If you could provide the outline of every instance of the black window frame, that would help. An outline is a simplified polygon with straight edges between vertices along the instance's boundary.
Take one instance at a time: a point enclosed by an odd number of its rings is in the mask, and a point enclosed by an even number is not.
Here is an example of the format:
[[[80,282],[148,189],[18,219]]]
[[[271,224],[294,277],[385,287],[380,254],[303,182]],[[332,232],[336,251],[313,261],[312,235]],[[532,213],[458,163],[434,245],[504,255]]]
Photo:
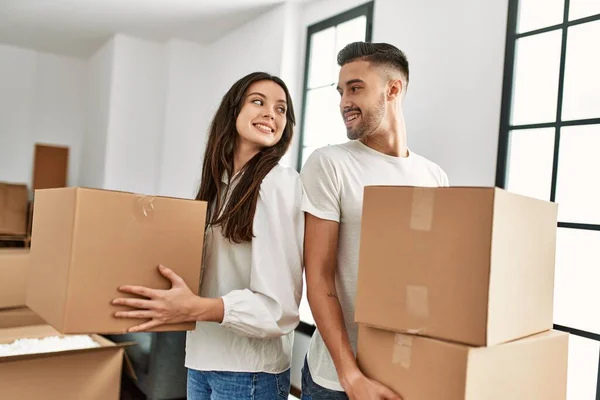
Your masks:
[[[365,16],[367,20],[366,25],[366,30],[365,41],[370,42],[372,40],[374,1],[370,1],[354,8],[309,26],[307,30],[305,60],[302,95],[303,95],[301,114],[301,122],[299,138],[299,144],[297,166],[297,170],[300,171],[302,167],[302,161],[304,144],[307,95],[309,90],[308,85],[308,77],[310,65],[311,41],[312,36],[319,32],[341,24],[361,16]]]
[[[510,148],[510,133],[518,130],[542,128],[555,128],[555,134],[550,199],[554,203],[556,196],[561,130],[563,127],[596,124],[600,124],[600,116],[596,118],[562,121],[562,113],[568,32],[569,27],[600,20],[600,14],[592,15],[587,17],[569,21],[570,0],[564,0],[563,18],[561,23],[526,32],[518,33],[518,16],[519,0],[509,0],[505,52],[500,129],[497,158],[496,186],[505,188],[507,183],[508,159]],[[521,38],[558,30],[562,31],[558,84],[558,92],[556,116],[554,122],[517,125],[511,125],[510,119],[511,115],[514,75],[515,69],[515,56],[517,40]],[[572,327],[554,324],[554,329],[570,333],[570,334],[600,342],[600,334],[589,332]],[[558,222],[558,228],[600,231],[600,225],[568,222]],[[600,400],[600,358],[599,356],[596,400]]]

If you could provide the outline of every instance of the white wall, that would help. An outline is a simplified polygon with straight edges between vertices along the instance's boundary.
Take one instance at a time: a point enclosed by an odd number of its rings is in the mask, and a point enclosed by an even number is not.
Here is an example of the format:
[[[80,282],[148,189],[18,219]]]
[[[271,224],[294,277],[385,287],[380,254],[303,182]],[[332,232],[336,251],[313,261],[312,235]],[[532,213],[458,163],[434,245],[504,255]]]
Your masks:
[[[195,197],[199,182],[203,149],[205,144],[206,132],[208,128],[204,126],[209,105],[205,99],[210,71],[206,48],[197,44],[180,40],[172,40],[167,45],[167,85],[165,127],[162,143],[162,159],[159,180],[159,194],[185,198],[191,198]]]
[[[31,186],[32,180],[34,147],[36,142],[68,146],[70,150],[70,161],[68,179],[69,184],[77,183],[81,143],[81,135],[83,128],[85,62],[78,59],[37,52],[32,50],[0,45],[0,180],[25,183]]]
[[[80,165],[80,186],[95,188],[104,188],[107,137],[109,128],[112,74],[114,55],[114,40],[110,39],[88,61],[87,71],[85,128],[82,140],[82,155]]]
[[[33,151],[31,144],[33,135],[31,131],[34,89],[35,61],[36,55],[34,51],[19,48],[0,45],[0,177],[1,181],[19,182],[31,184],[32,175]]]
[[[459,0],[450,2],[442,0],[377,0],[375,6],[373,41],[384,41],[395,45],[407,53],[411,70],[411,77],[404,107],[407,123],[410,148],[442,165],[448,174],[452,185],[471,185],[494,186],[501,105],[501,96],[508,1]]]
[[[40,143],[58,144],[70,147],[69,156],[68,183],[77,184],[79,177],[79,166],[81,155],[81,142],[84,125],[85,99],[85,64],[82,60],[55,55],[38,53],[36,56],[32,124],[33,141]]]
[[[105,174],[104,187],[108,189],[129,191],[146,194],[156,194],[158,189],[161,153],[160,149],[164,127],[165,97],[166,96],[164,45],[118,34],[114,39],[114,55],[111,85],[109,127],[107,139]]]
[[[290,93],[294,107],[296,120],[296,124],[293,139],[286,155],[282,158],[281,163],[295,169],[297,165],[297,154],[299,150],[299,139],[301,123],[302,97],[303,78],[301,74],[302,73],[304,60],[302,46],[303,27],[301,19],[303,12],[300,4],[295,3],[285,4],[283,11],[283,26],[284,24],[282,59],[279,76],[286,84]]]

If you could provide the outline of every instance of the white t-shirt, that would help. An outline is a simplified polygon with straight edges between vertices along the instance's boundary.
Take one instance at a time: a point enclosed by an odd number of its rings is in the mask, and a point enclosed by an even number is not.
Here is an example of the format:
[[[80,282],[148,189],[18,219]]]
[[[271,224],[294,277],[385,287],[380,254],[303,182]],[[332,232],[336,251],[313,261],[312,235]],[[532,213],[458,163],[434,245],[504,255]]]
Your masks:
[[[356,355],[356,348],[358,329],[354,321],[356,284],[357,280],[363,194],[365,186],[378,185],[428,186],[432,187],[449,185],[447,176],[439,166],[411,151],[408,157],[394,157],[379,152],[358,141],[351,141],[340,145],[333,145],[316,150],[308,159],[301,173],[301,177],[304,188],[302,210],[319,218],[339,222],[339,231],[336,282],[336,288],[343,312],[346,327],[353,350]],[[328,389],[342,391],[334,364],[317,327],[311,341],[308,353],[308,363],[311,374],[315,383]]]
[[[233,244],[222,235],[220,227],[209,228],[206,235],[204,269],[200,293],[204,297],[215,298],[222,297],[224,304],[224,318],[222,324],[211,322],[197,322],[195,330],[187,333],[185,364],[187,368],[205,371],[257,372],[280,373],[290,368],[294,330],[299,322],[299,305],[302,294],[304,215],[300,209],[302,198],[302,187],[298,173],[292,169],[278,165],[266,175],[261,185],[253,223],[254,237],[250,243]],[[221,184],[226,188],[227,178]]]

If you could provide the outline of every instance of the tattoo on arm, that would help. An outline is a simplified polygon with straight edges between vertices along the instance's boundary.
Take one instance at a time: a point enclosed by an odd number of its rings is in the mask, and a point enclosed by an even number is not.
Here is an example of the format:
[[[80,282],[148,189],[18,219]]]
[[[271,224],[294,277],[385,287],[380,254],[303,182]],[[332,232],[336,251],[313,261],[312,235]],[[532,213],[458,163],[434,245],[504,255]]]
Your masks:
[[[334,298],[338,300],[339,300],[339,299],[336,293],[330,292],[326,294],[328,295],[327,296],[330,298]]]

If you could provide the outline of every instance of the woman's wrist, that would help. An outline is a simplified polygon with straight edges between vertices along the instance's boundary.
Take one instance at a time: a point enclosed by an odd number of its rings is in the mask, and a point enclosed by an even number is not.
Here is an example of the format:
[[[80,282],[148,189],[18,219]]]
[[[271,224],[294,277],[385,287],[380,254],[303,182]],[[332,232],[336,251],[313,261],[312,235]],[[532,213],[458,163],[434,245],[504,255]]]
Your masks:
[[[190,303],[187,313],[190,321],[198,321],[215,322],[222,323],[224,316],[224,301],[220,298],[206,298],[195,296]]]

